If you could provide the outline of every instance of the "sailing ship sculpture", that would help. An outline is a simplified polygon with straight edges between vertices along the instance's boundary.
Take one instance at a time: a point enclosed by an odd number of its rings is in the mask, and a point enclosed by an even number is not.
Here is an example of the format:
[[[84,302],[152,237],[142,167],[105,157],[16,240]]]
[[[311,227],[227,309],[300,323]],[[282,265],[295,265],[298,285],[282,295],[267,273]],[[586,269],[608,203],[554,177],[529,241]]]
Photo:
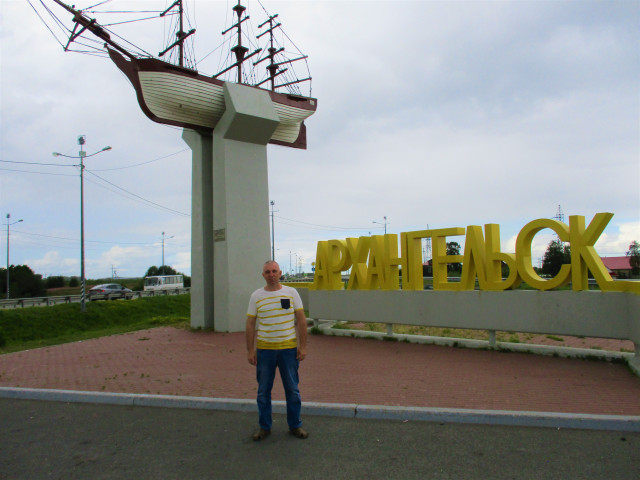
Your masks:
[[[174,49],[178,51],[178,64],[173,64],[159,58],[137,55],[114,40],[106,28],[83,12],[58,0],[53,1],[73,15],[74,28],[70,32],[65,49],[87,31],[104,41],[104,47],[113,62],[129,79],[135,90],[139,105],[146,116],[156,122],[205,132],[214,129],[225,111],[222,75],[233,69],[237,70],[237,83],[244,83],[243,67],[254,67],[266,61],[267,78],[252,86],[261,90],[266,83],[270,86],[268,91],[280,122],[268,143],[306,149],[307,141],[304,121],[316,111],[317,99],[289,92],[285,93],[280,89],[299,83],[311,81],[311,77],[278,84],[280,76],[288,70],[283,66],[307,57],[303,56],[292,60],[279,60],[277,56],[285,50],[274,46],[273,33],[281,25],[275,22],[277,15],[271,16],[257,28],[267,27],[257,38],[267,37],[269,48],[257,49],[252,52],[242,43],[242,26],[249,18],[246,14],[246,8],[239,3],[233,7],[236,20],[233,26],[224,31],[223,35],[232,32],[237,33],[237,43],[231,50],[235,56],[236,62],[213,76],[204,75],[184,65],[184,41],[195,33],[195,29],[183,32],[183,0],[176,0],[160,17],[171,12],[179,16],[179,25],[175,42],[157,55],[161,58]],[[246,62],[255,58],[256,62]]]

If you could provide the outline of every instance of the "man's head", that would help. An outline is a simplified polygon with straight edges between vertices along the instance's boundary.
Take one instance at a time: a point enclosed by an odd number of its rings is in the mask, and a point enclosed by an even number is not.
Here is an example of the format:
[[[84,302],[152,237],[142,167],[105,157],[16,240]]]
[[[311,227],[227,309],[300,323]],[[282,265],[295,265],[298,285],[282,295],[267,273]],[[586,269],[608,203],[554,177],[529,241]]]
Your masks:
[[[283,275],[277,262],[270,260],[264,263],[263,268],[262,275],[266,282],[268,287],[278,287],[280,282],[280,277]]]

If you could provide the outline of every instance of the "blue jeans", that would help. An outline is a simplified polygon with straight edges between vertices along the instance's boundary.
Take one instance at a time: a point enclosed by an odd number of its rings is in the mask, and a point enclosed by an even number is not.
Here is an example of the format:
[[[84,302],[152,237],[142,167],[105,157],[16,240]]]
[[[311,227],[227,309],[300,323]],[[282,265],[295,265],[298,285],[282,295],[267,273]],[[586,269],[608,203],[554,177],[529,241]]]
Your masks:
[[[287,422],[290,429],[299,428],[302,424],[300,417],[301,411],[301,399],[298,387],[299,378],[298,371],[297,348],[276,350],[257,349],[257,372],[258,390],[257,401],[259,413],[259,424],[262,429],[270,431],[272,426],[272,414],[271,393],[275,376],[276,366],[279,370],[285,392],[287,409]]]

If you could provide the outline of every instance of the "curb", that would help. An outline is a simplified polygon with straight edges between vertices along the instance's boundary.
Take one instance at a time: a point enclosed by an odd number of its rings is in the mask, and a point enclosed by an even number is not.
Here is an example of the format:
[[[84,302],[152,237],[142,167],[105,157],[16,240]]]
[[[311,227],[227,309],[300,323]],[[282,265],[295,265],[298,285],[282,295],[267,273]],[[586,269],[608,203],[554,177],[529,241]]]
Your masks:
[[[546,356],[556,356],[570,358],[589,358],[607,361],[622,361],[628,364],[632,363],[636,357],[634,353],[559,346],[519,343],[502,342],[498,341],[493,345],[487,340],[482,340],[447,337],[428,336],[408,334],[389,333],[359,330],[338,329],[319,326],[323,334],[328,336],[362,338],[434,345],[452,347],[458,347],[491,351],[510,351],[522,353],[528,353]]]
[[[458,409],[415,407],[398,407],[352,404],[337,404],[310,402],[303,402],[302,410],[304,415],[341,417],[342,418],[391,420],[512,426],[640,432],[640,416],[576,414],[545,412]],[[257,408],[254,400],[141,394],[91,392],[81,391],[0,387],[0,398],[10,399],[52,401],[113,405],[218,410],[255,413]],[[273,413],[286,414],[286,403],[282,401],[273,401]]]

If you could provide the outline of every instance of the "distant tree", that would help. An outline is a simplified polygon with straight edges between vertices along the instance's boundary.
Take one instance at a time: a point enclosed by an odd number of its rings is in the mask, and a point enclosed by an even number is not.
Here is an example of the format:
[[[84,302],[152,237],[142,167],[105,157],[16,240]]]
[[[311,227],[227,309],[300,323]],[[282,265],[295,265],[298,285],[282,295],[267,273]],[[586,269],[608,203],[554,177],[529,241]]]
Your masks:
[[[144,275],[144,277],[153,276],[157,276],[158,274],[158,267],[156,266],[150,266],[147,271]]]
[[[9,291],[11,298],[33,297],[44,296],[45,292],[45,285],[41,275],[36,275],[27,265],[12,265],[9,267],[10,285]],[[3,292],[6,292],[6,268],[0,270],[0,283]]]
[[[45,279],[45,287],[48,289],[56,288],[60,288],[65,286],[65,280],[63,276],[50,276]]]
[[[169,266],[164,265],[159,267],[158,271],[159,271],[158,275],[175,275],[180,273],[170,266]]]
[[[507,278],[509,276],[510,272],[509,266],[508,266],[506,262],[502,261],[501,264],[501,274],[503,278]]]
[[[446,255],[460,255],[460,251],[461,247],[457,242],[447,242],[446,247]],[[448,269],[451,271],[461,272],[462,268],[462,263],[452,263],[448,265]]]
[[[548,246],[543,258],[542,268],[541,270],[543,274],[553,276],[557,275],[560,270],[562,265],[571,263],[571,259],[570,246],[564,244],[558,240],[553,240]]]
[[[629,245],[629,249],[626,253],[626,256],[630,257],[629,262],[632,269],[632,274],[636,275],[640,273],[640,244],[635,240]]]
[[[73,276],[75,277],[71,277],[69,281],[69,287],[75,288],[80,286],[80,281],[79,277]]]
[[[145,277],[151,276],[164,275],[175,275],[180,274],[176,270],[169,266],[160,266],[162,267],[150,266],[145,275]]]

